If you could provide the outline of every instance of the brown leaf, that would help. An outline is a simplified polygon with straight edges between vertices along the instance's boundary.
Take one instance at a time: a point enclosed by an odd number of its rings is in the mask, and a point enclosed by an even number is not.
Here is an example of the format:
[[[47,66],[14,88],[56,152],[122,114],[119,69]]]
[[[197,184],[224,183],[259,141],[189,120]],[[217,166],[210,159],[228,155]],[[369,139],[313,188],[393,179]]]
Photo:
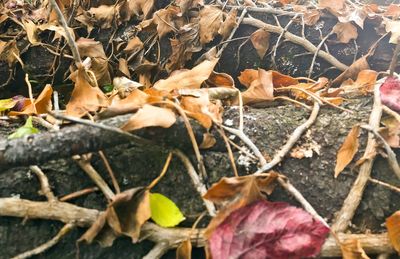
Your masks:
[[[321,15],[320,11],[316,9],[311,9],[313,10],[307,10],[304,14],[304,23],[309,26],[312,26],[316,24],[319,20]]]
[[[354,7],[354,9],[348,11],[343,13],[339,16],[338,17],[339,22],[344,23],[353,22],[357,24],[362,30],[364,25],[364,20],[366,19],[367,15],[366,11],[362,8]]]
[[[340,244],[343,259],[369,259],[369,258],[362,247],[359,240],[357,239],[349,239],[347,240],[346,240]]]
[[[253,45],[257,52],[258,55],[262,60],[265,55],[269,47],[269,43],[270,33],[267,31],[263,29],[259,29],[257,30],[251,34],[250,39]]]
[[[99,108],[108,106],[108,102],[107,98],[101,90],[97,87],[92,87],[88,80],[86,72],[83,67],[80,67],[77,72],[76,77],[74,80],[75,84],[74,88],[72,92],[71,97],[66,107],[66,114],[70,116],[81,117],[85,115],[89,112],[96,112]]]
[[[14,64],[18,61],[20,53],[18,48],[17,47],[16,42],[15,40],[6,42],[0,40],[0,61],[2,61],[7,62],[9,67],[13,67]]]
[[[94,240],[98,240],[102,246],[111,246],[115,238],[121,235],[123,235],[131,237],[133,243],[137,242],[140,235],[140,231],[143,224],[150,218],[151,214],[150,206],[149,191],[139,186],[138,188],[130,189],[116,195],[105,212],[101,213],[94,223],[82,236],[78,241],[80,242],[85,241],[90,244]]]
[[[400,17],[400,5],[392,4],[390,4],[387,8],[386,12],[383,14],[386,16],[393,17],[393,19],[396,19]]]
[[[130,74],[130,73],[127,60],[123,58],[119,58],[118,70],[122,73],[122,75],[127,77],[131,77]]]
[[[52,85],[47,84],[45,87],[36,99],[35,99],[33,104],[31,103],[23,108],[23,110],[18,112],[16,111],[10,111],[8,115],[13,116],[18,115],[22,115],[43,114],[48,112],[48,111],[52,109],[51,97],[52,97],[53,90],[51,86]]]
[[[37,26],[31,21],[29,20],[23,20],[22,23],[24,26],[25,31],[28,39],[30,43],[34,46],[36,46],[40,44],[40,41],[38,37],[38,30]]]
[[[91,17],[95,19],[97,24],[103,29],[107,29],[112,27],[116,22],[115,20],[117,12],[117,5],[101,5],[98,7],[93,7],[88,10],[88,14],[89,13]]]
[[[208,79],[219,59],[215,58],[211,60],[206,60],[201,63],[190,70],[185,71],[172,75],[168,79],[160,80],[155,83],[154,88],[158,90],[170,91],[178,89],[182,89],[187,88],[194,89],[199,88],[204,81]]]
[[[199,18],[200,18],[199,22],[200,28],[199,26],[200,42],[203,45],[213,40],[214,38],[218,33],[218,31],[222,24],[223,14],[222,16],[222,11],[218,8],[214,6],[206,5],[199,13]]]
[[[130,54],[135,53],[143,49],[144,44],[143,43],[138,37],[133,37],[133,38],[129,40],[126,46],[123,51],[127,54],[129,55]]]
[[[86,26],[86,29],[89,34],[91,33],[91,32],[94,28],[96,21],[94,18],[90,17],[90,15],[80,6],[79,5],[75,19],[76,20]]]
[[[94,73],[97,80],[100,86],[111,83],[111,77],[108,68],[108,58],[107,58],[102,45],[100,41],[95,41],[92,39],[81,38],[76,42],[79,52],[82,57],[91,57],[91,69]]]
[[[358,36],[357,28],[350,22],[345,23],[341,23],[339,22],[333,27],[332,31],[335,33],[336,33],[338,40],[342,43],[349,43],[351,39],[356,39]]]
[[[176,251],[176,259],[191,259],[192,246],[191,241],[192,240],[188,239],[184,241],[183,241],[178,247]]]
[[[192,117],[199,121],[202,126],[208,129],[211,127],[213,121],[220,123],[222,123],[222,113],[223,109],[219,101],[214,103],[210,101],[207,89],[197,89],[197,97],[189,96],[183,96],[181,99],[181,105],[183,109],[187,112],[188,116]]]
[[[359,145],[358,136],[359,136],[360,128],[358,124],[351,129],[344,142],[338,151],[337,156],[335,171],[334,177],[337,178],[337,177],[343,170],[352,160],[355,154],[357,153]]]
[[[211,187],[203,197],[204,198],[218,204],[226,204],[211,221],[208,226],[205,235],[207,239],[210,236],[216,227],[222,222],[235,210],[245,206],[257,200],[263,199],[264,197],[262,193],[271,194],[275,186],[275,182],[279,174],[273,172],[267,175],[253,176],[255,175],[228,178],[224,177],[217,183],[212,185]]]
[[[247,90],[242,93],[243,104],[254,104],[272,101],[274,96],[273,93],[273,89],[274,87],[272,77],[272,72],[268,70],[268,72],[263,69],[259,68],[258,73],[258,78],[251,82],[250,86]]]
[[[159,127],[168,128],[174,124],[176,120],[175,113],[171,110],[167,108],[163,108],[150,105],[146,104],[125,123],[120,129],[127,131],[131,131],[142,128],[149,127]]]
[[[228,74],[224,73],[220,73],[213,71],[205,83],[209,88],[212,87],[223,87],[235,89],[235,83],[232,77]]]
[[[400,211],[396,211],[396,212],[386,219],[386,228],[388,229],[388,233],[390,241],[395,250],[400,254]]]
[[[155,0],[136,0],[132,1],[124,1],[120,8],[120,15],[122,19],[122,21],[129,21],[132,17],[134,15],[138,16],[142,14],[143,14],[143,18],[146,19],[150,17],[152,11],[154,6]]]
[[[223,25],[219,28],[218,33],[222,36],[222,40],[224,40],[228,39],[232,31],[237,25],[236,20],[237,14],[237,10],[238,9],[234,8],[232,9],[231,9],[226,18],[222,24]]]
[[[317,5],[321,8],[326,9],[334,15],[336,16],[340,16],[340,12],[341,13],[345,10],[346,6],[346,0],[319,0],[318,2],[319,4]]]
[[[169,6],[168,8],[159,10],[153,14],[152,23],[156,25],[157,31],[159,38],[163,37],[169,33],[174,31],[176,32],[182,26],[184,22],[182,17],[177,17],[180,12],[180,11],[179,7],[173,6]]]
[[[332,86],[336,86],[340,85],[343,81],[348,79],[349,78],[355,80],[358,75],[362,70],[366,70],[370,69],[367,59],[369,55],[364,55],[356,61],[344,71],[332,82]]]
[[[341,88],[343,89],[345,93],[355,93],[353,92],[364,94],[373,91],[374,86],[376,82],[378,74],[376,71],[372,70],[363,70],[359,72],[356,82],[351,79],[344,81],[340,87]]]

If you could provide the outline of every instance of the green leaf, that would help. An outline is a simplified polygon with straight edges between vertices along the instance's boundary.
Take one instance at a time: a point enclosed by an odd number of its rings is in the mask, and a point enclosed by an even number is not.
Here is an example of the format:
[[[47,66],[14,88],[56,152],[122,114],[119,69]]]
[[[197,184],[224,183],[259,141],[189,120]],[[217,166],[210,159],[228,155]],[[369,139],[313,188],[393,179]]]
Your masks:
[[[157,193],[150,193],[150,197],[151,217],[154,222],[163,227],[173,227],[177,225],[185,219],[185,218],[180,210],[172,200],[161,194]]]
[[[24,136],[39,133],[39,131],[37,128],[33,127],[32,120],[32,116],[29,116],[29,117],[26,121],[25,125],[17,129],[15,132],[8,136],[8,139],[13,139],[20,138]]]
[[[4,99],[0,100],[0,112],[10,109],[14,107],[18,101],[19,100],[15,100],[12,98],[8,98],[10,99]]]
[[[114,88],[115,87],[111,84],[106,84],[104,85],[103,86],[103,90],[106,94],[107,93],[111,92]]]

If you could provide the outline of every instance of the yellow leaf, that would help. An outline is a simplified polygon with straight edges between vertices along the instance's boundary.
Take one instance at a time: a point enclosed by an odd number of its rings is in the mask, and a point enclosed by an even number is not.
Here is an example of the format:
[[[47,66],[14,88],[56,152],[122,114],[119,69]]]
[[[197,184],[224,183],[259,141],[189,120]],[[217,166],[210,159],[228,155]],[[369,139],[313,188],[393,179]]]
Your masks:
[[[351,129],[344,142],[340,148],[337,154],[337,157],[335,171],[335,179],[343,170],[352,160],[355,154],[357,153],[359,145],[358,137],[360,130],[360,128],[358,124]]]
[[[340,244],[342,252],[342,258],[345,259],[369,259],[369,258],[363,249],[358,239],[350,239],[345,241]]]

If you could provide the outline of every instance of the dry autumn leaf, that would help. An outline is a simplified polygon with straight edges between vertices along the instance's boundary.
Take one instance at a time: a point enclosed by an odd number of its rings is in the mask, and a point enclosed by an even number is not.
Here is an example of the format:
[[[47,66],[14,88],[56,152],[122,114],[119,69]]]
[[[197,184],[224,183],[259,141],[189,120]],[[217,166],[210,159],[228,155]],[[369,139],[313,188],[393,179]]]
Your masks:
[[[84,68],[80,67],[77,71],[76,75],[75,82],[74,90],[72,92],[71,97],[66,107],[66,114],[70,116],[81,117],[85,115],[89,112],[96,112],[99,108],[108,106],[109,102],[107,98],[101,90],[97,87],[92,87],[88,81],[87,76],[88,76]]]
[[[350,78],[354,80],[356,79],[359,73],[363,70],[369,70],[370,68],[367,60],[368,56],[369,55],[364,55],[356,61],[344,71],[336,78],[332,82],[332,86],[337,86],[341,84],[344,81]]]
[[[357,28],[350,22],[345,23],[341,23],[339,22],[334,26],[332,30],[337,36],[338,40],[342,43],[349,43],[351,39],[356,39],[358,36]]]
[[[130,189],[116,195],[113,200],[108,206],[106,211],[100,214],[96,221],[93,224],[81,237],[78,242],[84,241],[90,244],[95,240],[99,242],[103,246],[111,246],[115,238],[121,235],[130,236],[134,244],[138,241],[142,225],[151,217],[149,191],[146,189],[139,187],[138,188]]]
[[[344,142],[338,151],[337,155],[334,178],[335,177],[336,178],[352,160],[355,154],[357,153],[359,145],[358,136],[359,136],[360,128],[358,124],[351,129]]]
[[[211,60],[206,60],[201,63],[190,70],[186,70],[181,72],[175,73],[175,75],[171,75],[169,78],[157,81],[154,85],[154,88],[158,90],[170,91],[179,89],[183,89],[187,88],[194,89],[200,88],[201,84],[208,79],[219,59],[215,58]]]
[[[242,93],[243,104],[254,104],[268,102],[272,101],[274,96],[273,94],[274,88],[272,77],[272,72],[263,70],[264,69],[258,69],[258,78],[251,82],[250,87],[246,91]]]
[[[33,104],[31,103],[23,108],[23,110],[19,111],[13,111],[9,112],[9,116],[22,115],[42,114],[46,113],[51,110],[52,106],[51,99],[53,91],[52,87],[48,84],[47,84],[37,98],[35,99]]]
[[[199,26],[200,42],[203,45],[212,41],[217,34],[222,24],[223,14],[221,10],[218,7],[207,5],[199,12],[199,18],[200,18],[199,22],[200,28]]]
[[[125,123],[120,129],[127,131],[131,131],[147,127],[159,127],[168,128],[174,124],[176,120],[175,113],[171,110],[167,108],[163,108],[150,105],[146,104]]]
[[[364,70],[360,71],[355,82],[351,79],[344,81],[340,87],[346,93],[358,93],[365,94],[372,91],[375,85],[377,78],[378,74],[376,71],[372,70]]]
[[[360,241],[357,239],[348,239],[350,240],[346,240],[340,244],[343,259],[370,259],[365,252],[361,245]]]
[[[390,241],[395,250],[400,254],[400,211],[396,211],[396,212],[386,219],[386,228],[388,229],[388,233]]]
[[[223,41],[224,40],[228,39],[230,35],[232,30],[237,26],[236,20],[237,14],[237,9],[235,8],[233,8],[228,14],[222,25],[219,29],[218,32],[222,37]]]
[[[108,68],[108,59],[105,53],[101,42],[90,39],[85,38],[81,38],[76,42],[79,52],[82,57],[91,57],[91,71],[93,71],[98,82],[98,85],[102,86],[102,85],[111,83],[111,77]]]
[[[258,29],[250,35],[250,39],[254,47],[255,48],[260,59],[263,59],[269,47],[269,43],[270,33],[267,31],[263,29]]]

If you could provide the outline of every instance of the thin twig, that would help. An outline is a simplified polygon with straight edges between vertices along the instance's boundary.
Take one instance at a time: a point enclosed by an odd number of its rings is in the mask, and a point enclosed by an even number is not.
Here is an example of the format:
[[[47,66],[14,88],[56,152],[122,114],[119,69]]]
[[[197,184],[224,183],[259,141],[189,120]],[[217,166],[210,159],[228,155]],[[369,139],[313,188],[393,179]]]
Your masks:
[[[168,170],[172,157],[173,153],[171,152],[169,152],[169,153],[166,160],[162,170],[159,176],[151,182],[147,188],[148,189],[150,190],[151,189],[159,182],[166,173]]]
[[[177,149],[175,149],[171,152],[179,158],[185,167],[194,185],[194,186],[201,196],[202,197],[206,194],[207,190],[207,189],[200,175],[198,174],[197,173],[189,159],[184,153]],[[216,215],[216,211],[215,207],[213,203],[207,200],[203,199],[203,201],[208,212],[210,216],[214,216]]]
[[[74,223],[66,223],[61,229],[52,239],[41,245],[29,251],[27,251],[14,257],[11,258],[14,259],[23,259],[31,257],[42,253],[49,249],[55,245],[67,234],[76,227]]]
[[[313,70],[316,58],[317,57],[320,50],[322,46],[325,42],[333,33],[333,31],[332,31],[326,35],[321,41],[318,45],[316,51],[314,53],[313,57],[309,70],[308,76],[310,79],[313,71]]]
[[[368,125],[361,125],[361,128],[363,128],[371,132],[375,135],[376,139],[377,137],[382,144],[387,154],[387,159],[389,164],[396,176],[400,179],[400,169],[399,165],[397,161],[396,155],[395,153],[390,146],[377,130],[376,130],[372,128]]]
[[[167,253],[170,248],[171,245],[169,243],[167,239],[156,243],[152,249],[142,258],[145,259],[158,259],[162,257],[165,253]]]
[[[35,114],[37,114],[37,111],[33,96],[32,88],[31,84],[29,80],[29,76],[26,72],[25,77],[25,81],[27,85],[28,89],[29,98],[33,107]]]
[[[388,107],[384,105],[382,105],[382,107],[383,111],[389,115],[391,115],[393,117],[400,123],[400,114],[394,111]]]
[[[116,193],[120,193],[120,187],[113,171],[103,151],[98,151],[98,152],[108,172],[112,182],[114,188],[116,192]]]
[[[131,139],[131,140],[137,144],[144,145],[155,145],[152,141],[148,140],[147,140],[138,136],[122,130],[119,128],[102,124],[100,123],[93,122],[90,120],[80,119],[75,117],[63,115],[59,113],[49,112],[51,115],[58,119],[61,119],[73,122],[80,124],[86,125],[99,128],[108,131],[115,132],[115,133],[123,135]]]
[[[73,158],[78,164],[86,173],[100,189],[108,200],[112,200],[113,199],[115,195],[108,185],[95,169],[93,168],[88,159],[83,158],[80,156],[73,156]]]
[[[235,178],[239,176],[235,162],[235,161],[232,150],[230,145],[229,140],[226,135],[223,129],[221,128],[222,129],[218,129],[218,131],[222,137],[225,143],[226,149],[227,147],[228,154],[231,164]]]
[[[78,49],[72,36],[70,33],[67,23],[64,16],[63,15],[55,0],[50,0],[51,5],[53,9],[56,13],[58,18],[58,22],[60,23],[64,30],[66,35],[67,42],[70,47],[72,53],[76,64],[78,66],[80,66],[82,63],[79,53]]]
[[[54,194],[51,190],[49,182],[47,177],[39,167],[35,165],[29,167],[31,171],[35,173],[39,180],[41,187],[41,194],[45,196],[50,202],[54,201],[58,200],[57,199]]]
[[[97,187],[90,187],[92,188],[88,188],[71,193],[64,196],[60,198],[59,199],[60,202],[64,202],[83,196],[97,191],[100,189]]]
[[[370,177],[369,180],[371,182],[385,187],[396,192],[400,193],[400,188],[397,187],[387,183]]]
[[[370,158],[371,159],[366,159],[360,167],[359,173],[342,206],[336,217],[332,226],[332,230],[335,232],[342,232],[346,230],[350,223],[355,213],[355,212],[361,201],[364,190],[369,179],[374,161],[374,157]],[[379,90],[380,85],[376,85],[374,89],[374,104],[370,115],[369,122],[369,126],[373,129],[378,129],[380,123],[382,112],[382,108]],[[372,133],[368,133],[368,138],[367,145],[363,156],[367,156],[374,153],[376,148],[376,142],[374,137]]]
[[[258,19],[252,18],[244,18],[243,23],[244,24],[250,25],[258,28],[262,28],[272,33],[281,34],[284,29],[278,26],[271,25],[264,22]],[[311,42],[304,38],[298,36],[287,31],[284,35],[286,39],[296,44],[303,46],[307,50],[313,53],[317,52],[317,48]],[[334,66],[341,71],[344,71],[349,67],[335,58],[335,57],[328,53],[324,51],[320,50],[317,55],[322,58]]]
[[[329,228],[329,224],[318,214],[312,206],[296,188],[291,184],[289,180],[285,177],[280,176],[279,178],[278,176],[278,181],[282,187],[296,199],[303,207],[303,208],[315,218],[322,222],[323,224]]]
[[[400,37],[398,37],[397,42],[393,55],[389,68],[389,76],[392,77],[394,73],[397,64],[398,58],[398,56],[400,52]]]
[[[241,15],[238,20],[236,27],[235,26],[231,32],[230,36],[228,38],[222,46],[218,51],[217,53],[217,57],[220,57],[225,49],[228,45],[229,44],[229,40],[231,40],[236,32],[238,28],[242,22],[244,18],[244,17],[247,13],[247,9],[246,8],[242,11]]]
[[[269,163],[262,166],[255,174],[260,174],[267,171],[271,169],[282,161],[282,160],[287,154],[308,128],[313,124],[316,119],[317,118],[320,107],[318,103],[314,102],[313,110],[312,111],[310,116],[308,120],[296,128],[289,138],[285,145],[283,146]]]
[[[244,132],[237,129],[232,128],[222,125],[221,126],[222,128],[231,133],[237,136],[241,140],[252,150],[254,154],[258,159],[259,160],[261,165],[266,164],[266,160],[258,148]]]

